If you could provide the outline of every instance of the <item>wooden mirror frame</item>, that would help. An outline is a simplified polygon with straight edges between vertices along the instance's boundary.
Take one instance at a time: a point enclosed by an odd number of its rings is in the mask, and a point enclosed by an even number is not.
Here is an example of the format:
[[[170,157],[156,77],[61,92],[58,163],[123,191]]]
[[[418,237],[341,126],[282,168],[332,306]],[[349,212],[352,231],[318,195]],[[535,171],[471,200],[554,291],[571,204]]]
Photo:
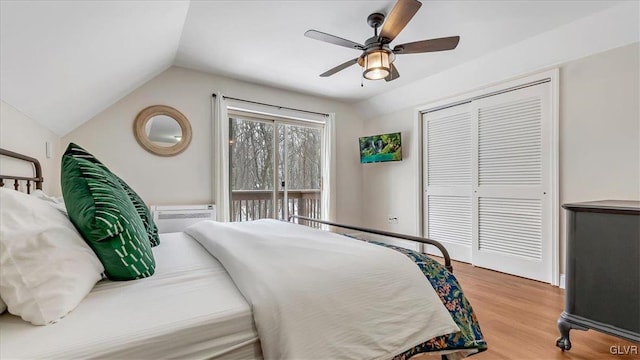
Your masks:
[[[146,150],[153,154],[161,156],[174,156],[179,154],[185,150],[191,142],[192,136],[192,131],[191,126],[186,116],[176,109],[172,107],[164,105],[152,105],[142,110],[136,117],[134,123],[134,135],[138,143]],[[181,128],[182,134],[181,140],[173,146],[166,147],[160,146],[152,142],[148,137],[145,130],[146,125],[149,120],[158,115],[164,115],[172,118],[177,121]]]

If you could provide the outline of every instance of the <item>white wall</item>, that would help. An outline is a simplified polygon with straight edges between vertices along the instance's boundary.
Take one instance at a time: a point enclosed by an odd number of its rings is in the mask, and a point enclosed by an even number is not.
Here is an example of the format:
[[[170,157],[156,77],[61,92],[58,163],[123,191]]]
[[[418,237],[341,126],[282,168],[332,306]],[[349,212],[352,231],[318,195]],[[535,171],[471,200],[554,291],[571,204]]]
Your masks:
[[[639,42],[563,64],[560,69],[560,203],[603,199],[623,199],[640,200],[640,143],[639,82],[640,77]],[[408,144],[403,143],[404,161],[399,165],[392,163],[363,168],[363,208],[366,225],[385,228],[391,231],[416,234],[419,228],[419,209],[415,202],[421,195],[417,190],[420,179],[420,165],[416,160],[418,144],[414,141]],[[364,122],[365,133],[402,131],[403,139],[413,139],[416,134],[416,108],[411,107]],[[561,272],[564,273],[564,227],[560,228],[561,257]],[[385,212],[394,212],[399,218],[399,224],[387,224]],[[390,209],[380,214],[374,209]],[[562,214],[561,223],[565,220]]]
[[[640,45],[638,43],[572,62],[560,68],[560,180],[561,190],[560,199],[562,203],[588,200],[609,199],[633,199],[640,200],[640,80],[640,61],[639,57]]]
[[[35,121],[6,102],[0,100],[0,148],[6,149],[36,158],[41,164],[44,178],[43,189],[46,193],[57,196],[61,194],[59,177],[60,171],[59,159],[56,155],[59,151],[60,137],[42,126]],[[0,173],[11,175],[34,176],[33,171],[22,164],[0,156]],[[46,141],[52,144],[52,157],[47,160],[46,156]]]
[[[364,126],[366,135],[372,135],[384,133],[401,132],[402,140],[402,161],[394,162],[363,164],[363,217],[369,227],[384,229],[394,232],[417,235],[416,220],[419,195],[416,190],[420,180],[417,174],[416,160],[419,156],[418,147],[414,140],[414,108],[407,108],[378,118],[374,120],[366,120]],[[398,224],[388,223],[388,217],[398,217]]]
[[[338,221],[359,224],[361,219],[361,170],[357,150],[357,137],[361,136],[362,122],[349,105],[335,101],[248,83],[178,67],[171,67],[62,138],[62,152],[69,142],[74,142],[91,152],[132,186],[148,204],[202,204],[212,202],[211,150],[212,146],[211,126],[212,120],[212,93],[219,92],[228,96],[319,112],[336,112],[337,156],[337,211],[336,216]],[[133,122],[139,111],[148,106],[157,104],[169,105],[181,111],[190,121],[194,136],[190,145],[183,153],[173,157],[161,157],[150,154],[138,145],[133,135]]]

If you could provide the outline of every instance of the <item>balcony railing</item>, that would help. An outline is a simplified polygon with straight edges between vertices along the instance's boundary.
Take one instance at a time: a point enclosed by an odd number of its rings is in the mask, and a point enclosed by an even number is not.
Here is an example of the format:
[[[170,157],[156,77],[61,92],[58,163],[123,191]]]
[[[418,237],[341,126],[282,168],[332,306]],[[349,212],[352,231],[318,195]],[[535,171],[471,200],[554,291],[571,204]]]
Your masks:
[[[277,196],[277,216],[274,216],[273,199],[273,191],[269,190],[233,190],[231,196],[231,221],[245,221],[266,218],[273,218],[284,219],[284,191],[278,191]],[[296,215],[319,219],[321,216],[321,193],[319,189],[306,189],[304,190],[290,190],[287,192],[288,196],[287,206],[289,215]]]

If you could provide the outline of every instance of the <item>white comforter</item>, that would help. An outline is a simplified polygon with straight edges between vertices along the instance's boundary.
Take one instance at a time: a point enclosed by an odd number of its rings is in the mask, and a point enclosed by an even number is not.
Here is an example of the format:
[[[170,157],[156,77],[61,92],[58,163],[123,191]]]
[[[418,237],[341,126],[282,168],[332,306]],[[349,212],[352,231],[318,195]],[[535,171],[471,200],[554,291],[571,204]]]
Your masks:
[[[390,249],[299,225],[273,220],[260,220],[246,223],[224,223],[205,221],[185,230],[222,263],[245,298],[251,304],[264,355],[268,359],[387,359],[431,338],[459,330],[435,292],[417,266],[407,256]]]

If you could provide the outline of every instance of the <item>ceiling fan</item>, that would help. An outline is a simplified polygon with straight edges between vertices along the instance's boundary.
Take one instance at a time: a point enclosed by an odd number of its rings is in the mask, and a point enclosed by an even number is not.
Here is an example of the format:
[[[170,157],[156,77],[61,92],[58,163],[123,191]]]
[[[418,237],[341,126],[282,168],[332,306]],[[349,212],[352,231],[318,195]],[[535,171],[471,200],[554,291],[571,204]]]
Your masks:
[[[400,76],[397,69],[393,63],[396,55],[442,51],[455,49],[459,43],[460,37],[456,36],[418,41],[397,45],[392,49],[389,45],[404,28],[417,12],[422,4],[416,0],[398,0],[389,14],[385,22],[385,15],[381,13],[373,13],[367,17],[367,23],[374,28],[374,36],[366,40],[364,45],[342,38],[315,30],[307,30],[304,35],[310,38],[362,51],[360,56],[345,62],[321,74],[320,77],[328,77],[357,63],[364,69],[363,74],[364,78],[371,80],[377,80],[384,79],[389,82],[396,79]],[[381,30],[378,34],[378,28],[382,25]]]

